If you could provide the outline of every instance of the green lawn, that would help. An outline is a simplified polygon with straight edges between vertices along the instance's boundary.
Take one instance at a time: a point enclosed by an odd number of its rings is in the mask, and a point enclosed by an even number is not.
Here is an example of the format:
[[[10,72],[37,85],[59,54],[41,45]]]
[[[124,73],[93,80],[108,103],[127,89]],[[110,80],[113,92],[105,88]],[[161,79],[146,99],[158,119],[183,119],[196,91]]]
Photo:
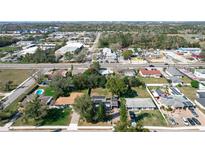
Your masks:
[[[34,70],[28,70],[24,69],[26,70],[22,69],[24,70],[16,69],[1,69],[0,72],[0,92],[4,92],[4,88],[3,88],[6,81],[10,81],[14,82],[12,84],[12,89],[16,88],[16,87],[31,75],[36,71]]]
[[[167,124],[165,120],[161,114],[159,110],[144,110],[136,112],[138,120],[143,124],[141,125],[148,126],[167,126]]]
[[[135,88],[131,88],[136,91],[138,96],[135,97],[144,98],[149,98],[150,96],[151,95],[147,92],[146,88],[140,87],[133,87]]]
[[[157,84],[168,83],[168,82],[164,77],[160,78],[151,78],[137,77],[146,84]]]
[[[179,87],[179,90],[187,97],[191,100],[193,101],[197,98],[196,95],[196,90],[198,90],[190,86],[186,86],[188,87]]]
[[[65,109],[64,109],[57,113],[55,112],[53,112],[52,116],[50,115],[49,117],[45,117],[43,120],[42,125],[41,123],[42,127],[44,125],[52,125],[50,126],[58,125],[62,125],[64,126],[69,125],[71,118],[71,109],[67,108]],[[26,121],[21,117],[22,118],[17,119],[17,121],[13,124],[16,126],[37,126],[35,125],[39,122],[32,119],[31,118]]]
[[[5,47],[0,47],[0,52],[10,52],[22,49],[18,47],[7,46]]]
[[[54,96],[55,95],[55,91],[50,87],[46,87],[45,90],[45,96]]]

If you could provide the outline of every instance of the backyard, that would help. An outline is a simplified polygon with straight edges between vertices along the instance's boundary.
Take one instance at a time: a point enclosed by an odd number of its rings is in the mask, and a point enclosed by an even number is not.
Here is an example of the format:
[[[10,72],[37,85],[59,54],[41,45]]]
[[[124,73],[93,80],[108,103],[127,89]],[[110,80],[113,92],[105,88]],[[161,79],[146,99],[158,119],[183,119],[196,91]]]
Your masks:
[[[110,91],[109,93],[109,90],[105,88],[94,88],[96,89],[92,89],[91,94],[92,95],[102,95],[107,97],[111,97],[112,95]]]
[[[10,81],[12,81],[11,88],[11,90],[15,88],[21,83],[25,80],[31,75],[36,72],[35,71],[35,70],[18,69],[10,69],[6,70],[6,69],[3,70],[4,69],[0,70],[0,92],[5,92],[4,86],[5,82]]]
[[[147,91],[146,88],[140,87],[135,87],[131,89],[135,90],[137,92],[137,96],[135,97],[142,98],[146,98],[150,97],[150,95]]]
[[[141,125],[148,126],[167,126],[167,124],[165,120],[161,114],[159,110],[144,110],[136,112],[137,116],[137,120],[138,120],[143,124]]]
[[[191,83],[192,80],[186,76],[185,75],[182,79],[181,77],[182,82],[185,83]]]

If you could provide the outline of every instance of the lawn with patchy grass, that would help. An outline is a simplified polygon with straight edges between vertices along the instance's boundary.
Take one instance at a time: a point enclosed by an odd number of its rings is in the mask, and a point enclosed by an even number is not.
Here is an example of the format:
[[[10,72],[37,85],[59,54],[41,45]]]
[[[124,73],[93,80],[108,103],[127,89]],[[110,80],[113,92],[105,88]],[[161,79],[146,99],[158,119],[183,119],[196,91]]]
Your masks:
[[[4,92],[4,85],[6,81],[10,81],[14,82],[12,84],[12,89],[14,89],[21,83],[34,73],[35,73],[35,70],[17,69],[11,69],[5,70],[7,69],[1,69],[0,72],[0,92]]]
[[[146,84],[159,84],[168,83],[167,79],[163,77],[161,78],[151,78],[137,77]]]
[[[182,82],[185,83],[191,83],[192,80],[186,76],[185,75],[182,79],[181,77]]]
[[[107,97],[111,97],[112,95],[110,91],[109,93],[109,90],[105,88],[94,88],[96,89],[92,89],[91,93],[92,97],[94,95],[101,95],[102,97],[102,95]]]
[[[135,97],[142,98],[149,98],[150,96],[151,95],[147,92],[146,88],[142,87],[135,87],[131,89],[135,90],[137,92],[137,96]]]
[[[148,126],[167,126],[167,124],[165,120],[161,114],[159,110],[144,110],[136,112],[137,116],[137,120],[138,120],[143,124],[141,125]]]
[[[188,87],[179,87],[179,90],[188,98],[193,101],[197,98],[196,94],[196,90],[198,90],[190,86],[186,86]]]
[[[91,123],[87,122],[84,120],[80,119],[78,123],[79,126],[112,126],[111,122],[103,122]]]

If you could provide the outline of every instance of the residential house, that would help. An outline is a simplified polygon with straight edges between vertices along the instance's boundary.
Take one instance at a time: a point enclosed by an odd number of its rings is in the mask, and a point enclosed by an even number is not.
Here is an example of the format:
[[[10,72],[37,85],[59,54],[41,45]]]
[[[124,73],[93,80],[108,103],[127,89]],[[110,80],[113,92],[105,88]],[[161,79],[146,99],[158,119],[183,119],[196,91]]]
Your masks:
[[[194,74],[197,78],[201,79],[205,79],[205,69],[195,69]]]
[[[158,78],[162,77],[162,75],[160,71],[155,68],[143,68],[145,69],[141,69],[140,68],[139,73],[142,77],[151,77]]]
[[[69,95],[71,96],[65,97],[60,97],[55,101],[56,102],[52,105],[60,107],[61,106],[72,106],[73,105],[76,98],[81,96],[85,94],[78,92],[73,92]]]
[[[202,109],[205,109],[205,90],[198,90],[196,96],[197,94],[197,100],[196,98],[195,103],[199,105]]]
[[[175,77],[182,78],[184,75],[178,70],[174,67],[169,67],[166,69],[166,73],[171,77]]]
[[[154,103],[151,98],[125,98],[126,102],[126,106],[128,110],[152,110],[157,109],[156,105]]]
[[[105,68],[100,68],[99,73],[102,75],[106,75],[113,74],[113,71],[109,69]]]
[[[116,52],[112,51],[110,48],[104,48],[102,51],[102,59],[101,60],[108,63],[114,63],[118,61],[118,60]]]
[[[132,77],[136,76],[136,71],[133,69],[125,69],[118,71],[125,76]]]

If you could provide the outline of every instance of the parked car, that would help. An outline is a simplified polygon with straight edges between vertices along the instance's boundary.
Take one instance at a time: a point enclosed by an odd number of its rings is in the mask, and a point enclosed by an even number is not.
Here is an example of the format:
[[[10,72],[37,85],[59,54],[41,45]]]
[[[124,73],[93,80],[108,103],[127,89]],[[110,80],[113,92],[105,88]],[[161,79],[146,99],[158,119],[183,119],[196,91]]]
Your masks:
[[[169,119],[172,125],[176,125],[177,124],[174,118],[171,118]]]
[[[185,117],[182,118],[185,126],[189,126],[189,123]]]
[[[190,110],[193,115],[193,116],[198,117],[198,115],[195,110],[194,108],[190,108],[189,110]]]
[[[137,120],[136,114],[132,111],[129,111],[130,119],[131,119],[131,123],[138,121]]]
[[[196,125],[194,121],[190,118],[187,118],[187,121],[193,126],[195,126]]]
[[[192,121],[197,125],[201,125],[200,121],[197,119],[193,117],[192,116]]]
[[[149,65],[149,67],[156,67],[153,65]]]

